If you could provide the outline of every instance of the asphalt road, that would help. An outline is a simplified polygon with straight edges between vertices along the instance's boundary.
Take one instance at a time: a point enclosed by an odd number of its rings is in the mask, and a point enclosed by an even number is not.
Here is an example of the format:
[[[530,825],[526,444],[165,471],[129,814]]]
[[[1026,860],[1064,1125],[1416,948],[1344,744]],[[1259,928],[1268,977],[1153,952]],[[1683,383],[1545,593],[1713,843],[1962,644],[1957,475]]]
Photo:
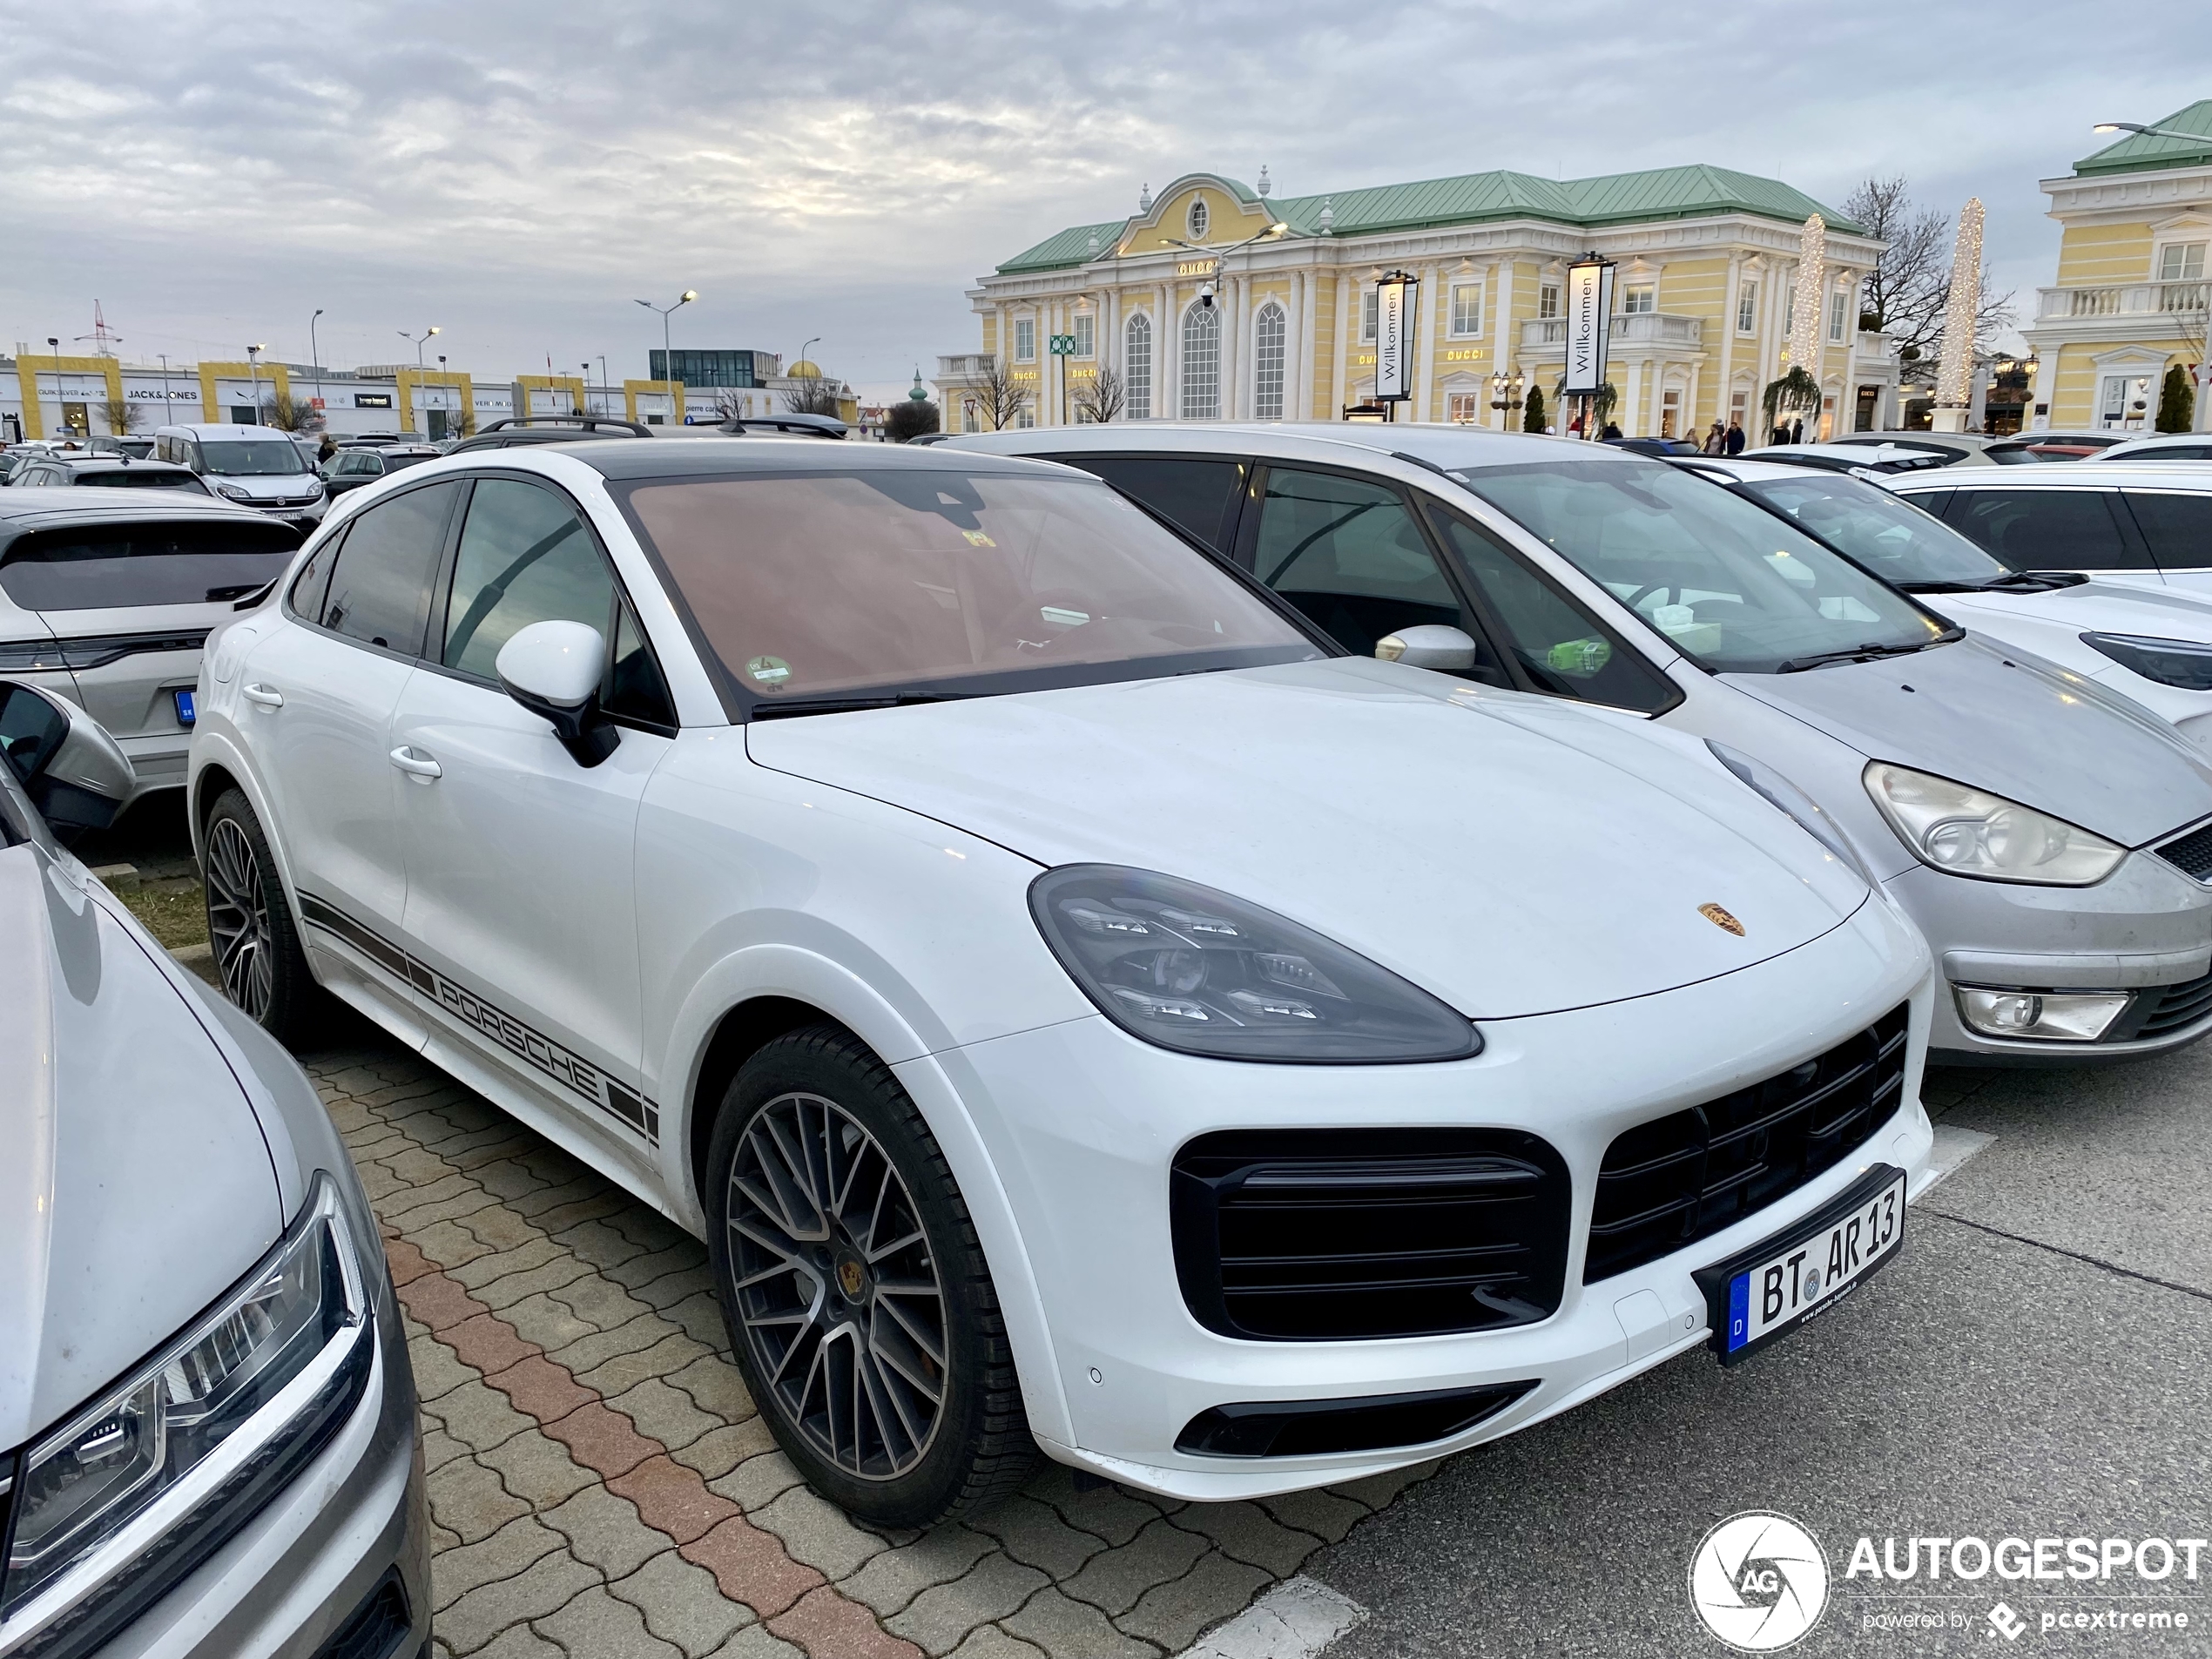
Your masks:
[[[1844,1575],[1860,1536],[1906,1564],[1909,1538],[2206,1538],[2212,1523],[2212,1048],[2161,1059],[2096,1072],[1931,1073],[1925,1095],[1940,1123],[1995,1136],[1912,1210],[1904,1254],[1838,1310],[1731,1372],[1694,1352],[1562,1418],[1456,1460],[1312,1563],[1305,1573],[1368,1609],[1369,1617],[1328,1649],[1329,1659],[1402,1659],[1476,1654],[1724,1655],[1690,1607],[1689,1561],[1709,1527],[1743,1510],[1791,1517],[1820,1542],[1831,1573],[1825,1615],[1792,1653],[1850,1655],[2074,1651],[2212,1653],[2212,1549],[2191,1584],[2178,1564],[2165,1580],[2016,1581],[1953,1580],[1897,1582]],[[2101,1612],[2103,1626],[2045,1629],[2043,1615]],[[2188,1615],[2189,1629],[2134,1629],[2136,1612]],[[2000,1635],[1989,1616],[2000,1601],[2023,1622],[2018,1636]],[[1942,1619],[1945,1629],[1898,1628],[1899,1616]]]

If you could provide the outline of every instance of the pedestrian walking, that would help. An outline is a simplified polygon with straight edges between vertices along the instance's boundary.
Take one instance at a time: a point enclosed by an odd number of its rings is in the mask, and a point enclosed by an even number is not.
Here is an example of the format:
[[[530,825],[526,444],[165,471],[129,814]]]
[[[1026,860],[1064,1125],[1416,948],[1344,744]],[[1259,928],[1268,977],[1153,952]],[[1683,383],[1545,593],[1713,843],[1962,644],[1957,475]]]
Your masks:
[[[1719,456],[1725,454],[1725,433],[1722,422],[1716,418],[1711,424],[1703,446],[1703,453],[1708,455]]]
[[[1600,435],[1601,440],[1619,440],[1623,435],[1621,428],[1615,421],[1608,421],[1602,428]]]
[[[1794,445],[1803,444],[1804,441],[1804,424],[1801,416],[1791,422],[1788,442]]]
[[[1724,454],[1732,456],[1741,454],[1745,446],[1746,436],[1738,420],[1732,417],[1729,423],[1724,441]]]

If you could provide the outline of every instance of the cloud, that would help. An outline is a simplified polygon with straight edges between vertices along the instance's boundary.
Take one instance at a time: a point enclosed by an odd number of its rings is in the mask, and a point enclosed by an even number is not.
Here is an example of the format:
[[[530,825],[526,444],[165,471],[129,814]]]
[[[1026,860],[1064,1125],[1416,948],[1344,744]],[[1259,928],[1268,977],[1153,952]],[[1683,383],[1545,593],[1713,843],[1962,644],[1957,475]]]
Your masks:
[[[0,341],[84,333],[97,294],[132,354],[233,354],[249,339],[302,359],[315,307],[323,358],[335,365],[389,360],[408,348],[395,334],[436,320],[455,361],[489,377],[605,354],[616,373],[639,373],[659,326],[630,301],[701,290],[675,324],[680,342],[785,350],[819,333],[822,361],[864,383],[885,385],[976,338],[963,293],[980,272],[1062,226],[1133,211],[1138,185],[1207,167],[1302,193],[1500,166],[1564,176],[1706,160],[1782,177],[1830,201],[1869,172],[1905,172],[1932,206],[1982,194],[2002,284],[2048,282],[2055,238],[2033,183],[2088,149],[2093,119],[2151,119],[2207,91],[2189,79],[2212,44],[2212,14],[2159,3],[2102,16],[2094,42],[1992,60],[1985,14],[1889,3],[1707,11],[1575,1],[1541,7],[1443,4],[1402,11],[1325,3],[849,3],[806,8],[714,3],[398,3],[273,12],[190,3],[111,7],[101,29],[62,28],[50,8],[7,0],[0,17]],[[2073,7],[2020,3],[2005,15],[2009,37],[2068,27]]]

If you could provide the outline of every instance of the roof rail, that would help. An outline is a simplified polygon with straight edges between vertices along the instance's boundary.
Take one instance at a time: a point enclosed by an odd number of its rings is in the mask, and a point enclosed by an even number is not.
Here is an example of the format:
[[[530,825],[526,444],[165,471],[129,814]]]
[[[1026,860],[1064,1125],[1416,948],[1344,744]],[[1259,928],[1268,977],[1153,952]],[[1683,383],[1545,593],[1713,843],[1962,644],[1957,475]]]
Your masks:
[[[618,429],[637,436],[650,437],[655,435],[651,428],[639,422],[603,415],[565,414],[533,414],[496,419],[478,428],[478,435],[515,428],[535,426],[571,426],[588,430],[606,428]]]

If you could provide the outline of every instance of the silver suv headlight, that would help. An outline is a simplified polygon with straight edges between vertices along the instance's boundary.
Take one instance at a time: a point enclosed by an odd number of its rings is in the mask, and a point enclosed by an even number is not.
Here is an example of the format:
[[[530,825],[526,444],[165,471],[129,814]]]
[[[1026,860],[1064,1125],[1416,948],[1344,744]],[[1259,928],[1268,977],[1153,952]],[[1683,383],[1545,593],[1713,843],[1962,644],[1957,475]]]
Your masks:
[[[1478,1054],[1483,1045],[1473,1023],[1442,1001],[1371,961],[1273,912],[1195,883],[1150,872],[1103,865],[1075,865],[1048,871],[1029,889],[1033,914],[1049,946],[1076,983],[1109,1020],[1144,1042],[1191,1054],[1246,1061],[1350,1064],[1444,1061]]]
[[[275,1249],[233,1291],[111,1393],[24,1451],[15,1475],[11,1541],[0,1580],[0,1649],[38,1636],[40,1652],[79,1653],[95,1645],[219,1548],[307,1462],[349,1414],[365,1388],[375,1344],[359,1257],[334,1181],[319,1174],[307,1204]]]
[[[1925,864],[1948,873],[1994,880],[2064,887],[2090,886],[2107,876],[2127,855],[2127,849],[2080,827],[2010,800],[1943,778],[1879,761],[1870,763],[1862,776],[1871,797],[1899,838]]]

